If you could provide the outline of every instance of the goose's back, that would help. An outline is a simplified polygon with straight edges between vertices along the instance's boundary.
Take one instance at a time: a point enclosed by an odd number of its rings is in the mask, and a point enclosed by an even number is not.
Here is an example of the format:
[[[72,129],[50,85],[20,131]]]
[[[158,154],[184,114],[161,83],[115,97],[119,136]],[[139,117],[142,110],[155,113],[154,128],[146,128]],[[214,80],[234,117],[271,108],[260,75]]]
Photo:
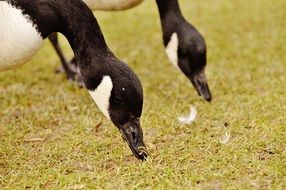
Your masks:
[[[143,0],[82,0],[93,10],[124,10],[129,9],[140,4]]]

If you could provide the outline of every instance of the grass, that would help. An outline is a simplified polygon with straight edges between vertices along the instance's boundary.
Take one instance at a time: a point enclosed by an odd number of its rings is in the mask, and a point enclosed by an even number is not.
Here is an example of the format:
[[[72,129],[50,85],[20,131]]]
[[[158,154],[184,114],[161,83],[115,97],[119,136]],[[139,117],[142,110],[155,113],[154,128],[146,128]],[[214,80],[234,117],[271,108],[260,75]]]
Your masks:
[[[205,37],[208,47],[208,59],[207,74],[214,99],[211,104],[204,102],[196,93],[188,80],[172,66],[164,53],[157,10],[154,1],[147,1],[137,8],[124,12],[115,13],[95,12],[110,47],[118,57],[128,62],[130,66],[139,76],[143,84],[145,97],[142,122],[145,138],[150,154],[148,161],[142,162],[135,159],[121,138],[117,130],[99,111],[85,90],[77,88],[62,75],[54,75],[54,70],[60,65],[57,57],[49,42],[45,42],[41,50],[31,61],[20,68],[0,74],[0,189],[151,189],[286,189],[286,73],[286,53],[285,38],[286,1],[282,0],[269,1],[265,0],[216,1],[210,0],[201,1],[185,0],[180,3],[186,18],[194,24]],[[199,111],[195,123],[187,126],[178,124],[177,117],[186,113],[190,104],[195,105]],[[231,132],[231,140],[226,144],[220,144],[219,140],[225,130]],[[66,41],[62,40],[66,52],[71,56],[71,52]],[[227,129],[223,127],[225,123],[229,125]]]

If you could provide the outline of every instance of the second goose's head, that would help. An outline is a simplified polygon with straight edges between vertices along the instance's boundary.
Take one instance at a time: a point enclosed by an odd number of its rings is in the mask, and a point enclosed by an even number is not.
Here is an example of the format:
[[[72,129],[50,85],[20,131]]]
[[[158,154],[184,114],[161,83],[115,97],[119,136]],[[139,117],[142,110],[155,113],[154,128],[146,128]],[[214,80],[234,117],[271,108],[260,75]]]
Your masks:
[[[178,0],[156,0],[158,7],[160,15],[162,28],[163,32],[163,36],[164,44],[166,48],[166,52],[169,58],[175,66],[177,66],[188,78],[192,83],[199,95],[203,96],[206,101],[211,101],[212,97],[211,93],[209,89],[206,77],[204,72],[207,61],[206,56],[206,45],[203,36],[197,31],[195,27],[190,24],[183,16],[180,9],[179,5]]]
[[[174,65],[178,67],[190,80],[200,96],[203,96],[206,101],[211,101],[212,97],[210,92],[205,74],[205,67],[207,63],[206,52],[207,54],[205,42],[202,36],[198,33],[194,27],[187,23],[188,24],[181,24],[180,29],[176,32],[172,33],[169,38],[170,39],[166,38],[165,43],[166,41],[166,52],[169,57]]]
[[[91,64],[81,69],[82,75],[87,89],[99,108],[107,118],[111,120],[114,125],[118,128],[121,133],[123,138],[128,144],[133,153],[138,159],[145,160],[147,156],[146,149],[143,140],[143,133],[141,128],[140,121],[143,105],[143,92],[140,80],[138,78],[134,72],[124,63],[116,58],[112,55],[104,55],[104,58],[100,60],[92,60],[97,62],[97,64]],[[100,62],[104,62],[104,64],[100,64]]]

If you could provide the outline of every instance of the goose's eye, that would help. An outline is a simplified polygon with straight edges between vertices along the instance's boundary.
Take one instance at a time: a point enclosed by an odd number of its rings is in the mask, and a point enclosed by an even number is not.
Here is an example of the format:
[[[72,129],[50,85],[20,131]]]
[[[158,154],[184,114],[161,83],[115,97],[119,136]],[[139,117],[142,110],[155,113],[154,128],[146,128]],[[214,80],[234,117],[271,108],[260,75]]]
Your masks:
[[[120,104],[124,104],[123,99],[122,97],[115,97],[114,100],[115,103],[119,105]]]
[[[180,57],[188,57],[189,55],[188,51],[184,49],[179,49],[178,53]]]

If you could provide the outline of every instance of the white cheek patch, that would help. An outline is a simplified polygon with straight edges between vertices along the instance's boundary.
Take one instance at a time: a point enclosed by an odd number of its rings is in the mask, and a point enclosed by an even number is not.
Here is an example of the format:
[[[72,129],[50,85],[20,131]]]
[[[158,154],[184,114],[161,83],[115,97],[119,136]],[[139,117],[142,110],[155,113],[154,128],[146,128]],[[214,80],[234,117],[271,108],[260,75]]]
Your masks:
[[[42,44],[43,40],[36,28],[33,24],[29,19],[27,15],[23,15],[21,10],[11,5],[5,1],[0,1],[0,71],[3,71],[11,69],[28,61],[38,50]]]
[[[177,67],[178,67],[178,48],[179,42],[177,33],[173,33],[169,42],[165,49],[166,53],[173,64]]]
[[[98,86],[94,91],[89,91],[90,94],[93,99],[96,103],[98,107],[108,119],[110,119],[109,108],[109,102],[113,85],[111,78],[108,76],[104,76],[101,82]]]

